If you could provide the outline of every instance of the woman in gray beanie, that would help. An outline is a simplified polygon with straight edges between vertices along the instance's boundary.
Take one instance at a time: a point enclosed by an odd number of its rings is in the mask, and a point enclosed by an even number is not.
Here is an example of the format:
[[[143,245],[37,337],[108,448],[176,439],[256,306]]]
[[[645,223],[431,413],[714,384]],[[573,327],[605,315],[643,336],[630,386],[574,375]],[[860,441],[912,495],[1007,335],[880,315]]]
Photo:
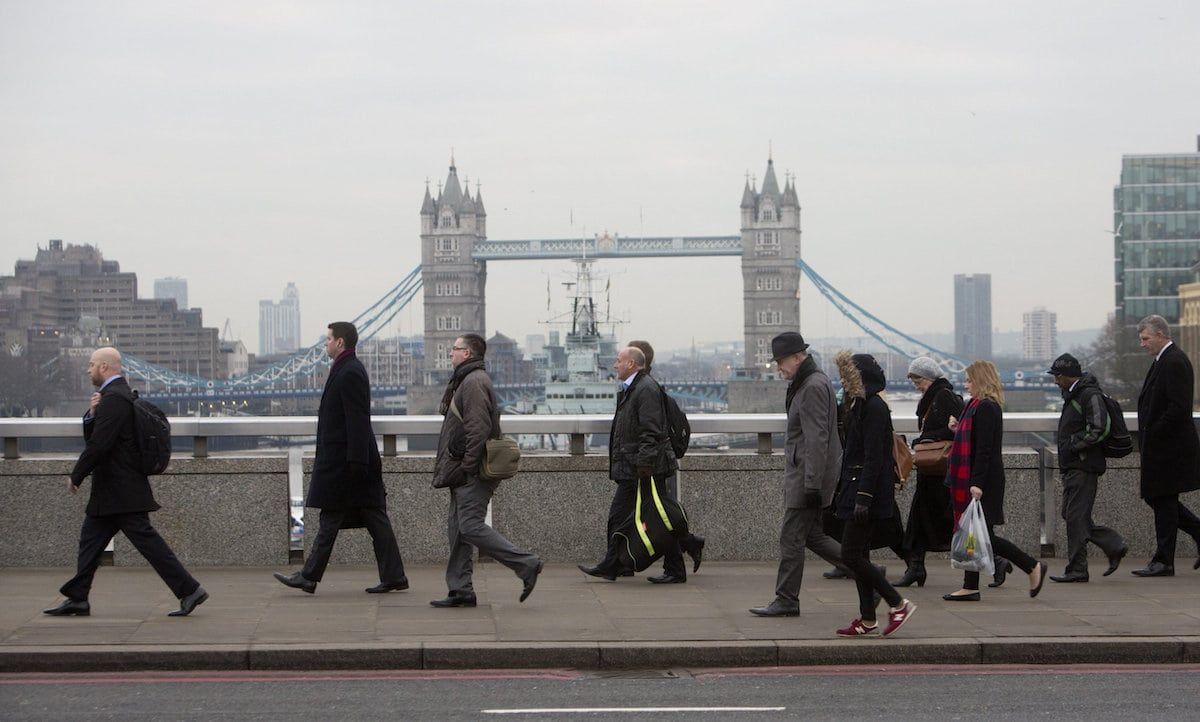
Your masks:
[[[927,551],[949,551],[953,527],[950,493],[944,484],[944,474],[923,474],[918,470],[916,485],[905,528],[904,547],[907,567],[903,576],[893,584],[898,587],[907,587],[915,583],[922,587],[926,581],[925,556]],[[949,418],[961,416],[964,406],[963,398],[957,394],[934,359],[923,356],[911,360],[907,377],[922,395],[916,410],[919,433],[912,445],[925,441],[952,441],[954,436],[949,427]]]

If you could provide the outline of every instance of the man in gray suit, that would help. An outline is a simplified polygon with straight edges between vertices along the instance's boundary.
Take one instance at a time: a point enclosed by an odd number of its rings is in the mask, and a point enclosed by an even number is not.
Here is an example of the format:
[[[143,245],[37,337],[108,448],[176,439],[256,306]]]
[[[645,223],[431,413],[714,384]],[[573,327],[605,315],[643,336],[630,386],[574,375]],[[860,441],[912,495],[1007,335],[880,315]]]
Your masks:
[[[768,606],[749,609],[752,614],[766,617],[799,616],[798,594],[802,583],[806,547],[837,567],[842,567],[840,545],[822,530],[822,510],[831,503],[840,471],[842,450],[837,430],[836,396],[830,381],[807,352],[808,346],[798,332],[786,332],[772,339],[773,356],[781,375],[790,381],[786,396],[787,432],[785,450],[784,501],[785,511],[780,539],[781,557],[777,578],[776,597]]]

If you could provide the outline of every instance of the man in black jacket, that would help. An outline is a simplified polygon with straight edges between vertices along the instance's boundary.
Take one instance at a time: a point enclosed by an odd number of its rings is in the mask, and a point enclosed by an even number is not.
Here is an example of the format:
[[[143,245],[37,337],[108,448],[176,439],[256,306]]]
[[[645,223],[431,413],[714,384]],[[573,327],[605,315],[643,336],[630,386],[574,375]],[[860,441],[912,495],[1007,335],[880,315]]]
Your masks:
[[[607,550],[604,559],[594,566],[579,565],[579,569],[589,575],[613,581],[623,571],[618,561],[618,549],[612,533],[633,514],[639,481],[653,478],[659,494],[667,496],[668,480],[678,468],[666,429],[666,419],[661,387],[645,372],[646,358],[642,350],[631,345],[620,350],[613,366],[621,385],[609,438],[609,476],[617,485],[611,505],[606,527]],[[664,550],[664,574],[647,578],[650,582],[658,584],[686,583],[686,574],[681,549],[693,558],[693,571],[697,570],[702,560],[703,539],[682,529],[676,529],[676,544]]]
[[[445,391],[439,410],[444,418],[439,438],[432,487],[451,489],[447,524],[450,552],[446,573],[448,596],[429,603],[437,608],[476,607],[477,599],[473,585],[473,554],[476,549],[511,569],[523,583],[519,601],[524,602],[532,592],[543,569],[543,562],[537,555],[517,547],[486,522],[488,505],[499,483],[481,477],[481,470],[486,459],[486,441],[500,436],[499,410],[491,380],[485,368],[486,341],[479,334],[469,333],[456,339],[450,353],[454,371]]]
[[[1129,550],[1122,537],[1113,529],[1095,524],[1091,516],[1098,488],[1098,478],[1106,471],[1106,461],[1100,444],[1110,427],[1110,420],[1098,382],[1092,374],[1083,372],[1079,363],[1071,354],[1061,354],[1048,371],[1062,391],[1064,402],[1058,426],[1058,460],[1062,476],[1063,496],[1061,513],[1066,526],[1068,545],[1067,563],[1064,575],[1050,576],[1051,581],[1062,583],[1083,583],[1089,580],[1086,544],[1090,541],[1105,553],[1109,563],[1103,576],[1111,576]]]
[[[340,529],[365,526],[372,539],[380,583],[364,590],[369,593],[384,593],[409,589],[400,551],[386,509],[386,493],[383,483],[381,461],[375,435],[370,423],[370,387],[367,372],[355,352],[358,336],[355,326],[348,322],[333,322],[327,327],[326,352],[333,360],[319,406],[315,457],[305,506],[320,509],[319,530],[303,569],[290,575],[275,572],[274,577],[285,585],[312,594],[322,579]]]
[[[134,395],[122,374],[122,357],[115,348],[105,347],[92,352],[88,368],[90,380],[99,390],[92,395],[90,408],[83,417],[83,434],[87,444],[68,479],[68,490],[75,495],[86,476],[92,475],[92,488],[80,537],[77,574],[59,590],[67,599],[56,607],[43,611],[52,616],[90,616],[89,591],[103,551],[118,531],[122,532],[151,565],[180,601],[180,608],[167,616],[187,616],[209,596],[186,570],[166,543],[150,523],[149,512],[158,510],[147,475],[143,473],[135,423]]]
[[[1186,354],[1171,341],[1168,323],[1161,316],[1151,315],[1141,320],[1137,327],[1141,347],[1156,358],[1146,377],[1138,399],[1139,446],[1141,454],[1140,495],[1154,511],[1157,548],[1147,567],[1131,572],[1139,577],[1173,576],[1177,536],[1180,529],[1192,536],[1200,548],[1200,519],[1179,501],[1179,494],[1200,489],[1200,446],[1192,416],[1194,397],[1193,368]],[[1200,558],[1193,567],[1200,569]]]

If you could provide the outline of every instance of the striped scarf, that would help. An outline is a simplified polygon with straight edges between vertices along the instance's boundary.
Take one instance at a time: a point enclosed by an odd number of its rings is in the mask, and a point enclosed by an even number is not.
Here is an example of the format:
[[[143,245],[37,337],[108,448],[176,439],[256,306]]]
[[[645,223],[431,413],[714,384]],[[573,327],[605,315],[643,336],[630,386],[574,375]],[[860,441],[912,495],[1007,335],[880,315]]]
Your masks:
[[[955,528],[957,529],[959,518],[971,500],[970,488],[971,464],[971,435],[974,415],[980,403],[978,399],[973,398],[967,405],[955,429],[949,460],[946,480],[951,496]]]

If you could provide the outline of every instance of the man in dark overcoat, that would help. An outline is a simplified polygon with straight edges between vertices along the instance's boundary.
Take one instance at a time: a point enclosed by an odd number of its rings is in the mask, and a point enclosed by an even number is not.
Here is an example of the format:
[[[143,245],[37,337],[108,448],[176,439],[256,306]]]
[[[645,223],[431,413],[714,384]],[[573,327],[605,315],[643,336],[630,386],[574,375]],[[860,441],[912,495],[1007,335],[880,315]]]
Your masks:
[[[357,329],[350,322],[335,322],[328,325],[326,351],[333,360],[319,406],[315,458],[305,506],[321,510],[317,535],[303,569],[290,575],[274,573],[280,583],[312,594],[322,579],[340,529],[365,526],[372,539],[380,583],[365,590],[369,593],[383,593],[408,589],[409,585],[396,539],[386,511],[386,492],[383,484],[381,462],[375,435],[370,422],[370,388],[367,372],[355,353],[358,337]]]
[[[611,581],[624,572],[618,561],[618,547],[612,533],[634,513],[639,482],[652,478],[660,495],[667,496],[669,480],[678,468],[666,428],[666,416],[661,387],[645,372],[646,355],[639,347],[627,346],[619,352],[613,367],[621,384],[609,438],[609,475],[616,485],[606,525],[607,554],[597,565],[577,567],[586,574]],[[675,544],[664,550],[664,574],[647,578],[655,584],[686,583],[686,572],[681,551],[692,557],[694,572],[700,566],[705,540],[683,528],[674,528]]]
[[[1193,421],[1194,380],[1192,366],[1186,354],[1172,341],[1168,324],[1162,316],[1152,315],[1141,320],[1137,327],[1141,347],[1156,358],[1148,372],[1138,399],[1139,446],[1141,455],[1140,495],[1153,510],[1157,544],[1155,553],[1146,567],[1131,572],[1140,577],[1173,576],[1177,536],[1180,529],[1192,536],[1200,548],[1200,519],[1179,501],[1179,494],[1200,489],[1200,444]],[[1200,568],[1199,558],[1193,568]]]
[[[89,592],[103,551],[118,531],[122,532],[151,565],[180,601],[180,609],[170,612],[167,616],[186,616],[207,599],[208,594],[188,572],[150,522],[149,513],[159,509],[147,476],[143,471],[135,421],[134,395],[123,375],[121,354],[115,348],[105,347],[92,352],[88,367],[89,378],[98,391],[92,395],[90,408],[83,417],[83,435],[87,443],[68,479],[68,491],[74,495],[86,477],[92,476],[92,488],[81,532],[76,575],[59,589],[67,599],[56,607],[43,611],[52,616],[90,616]]]

